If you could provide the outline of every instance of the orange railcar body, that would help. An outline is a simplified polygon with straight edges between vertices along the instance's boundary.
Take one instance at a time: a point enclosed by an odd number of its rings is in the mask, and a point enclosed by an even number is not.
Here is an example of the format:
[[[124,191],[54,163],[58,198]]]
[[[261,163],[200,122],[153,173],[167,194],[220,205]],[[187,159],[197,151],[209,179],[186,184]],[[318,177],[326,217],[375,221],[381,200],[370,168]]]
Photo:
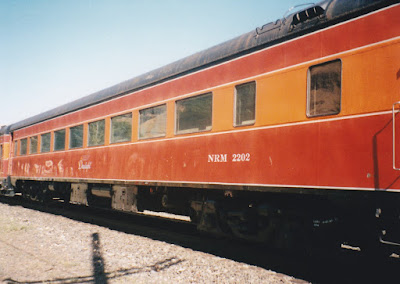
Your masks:
[[[393,129],[392,104],[400,99],[400,64],[400,5],[394,5],[384,9],[264,49],[196,72],[27,127],[14,131],[14,140],[19,141],[24,138],[84,124],[84,144],[82,148],[40,153],[39,145],[37,154],[17,155],[13,156],[12,175],[17,179],[70,180],[91,180],[105,182],[129,182],[137,184],[158,184],[227,186],[252,188],[259,190],[274,188],[306,188],[365,190],[383,190],[398,191],[400,187],[399,172],[393,169],[393,154],[400,165],[400,154],[392,153]],[[342,66],[341,111],[336,115],[307,118],[307,73],[310,66],[335,59],[340,59]],[[213,97],[212,129],[204,132],[182,135],[175,135],[175,104],[176,100],[212,91]],[[256,81],[256,117],[254,126],[233,127],[235,85],[250,81]],[[166,137],[142,140],[138,138],[138,110],[161,104],[167,104],[167,124]],[[109,133],[111,116],[132,112],[132,140],[124,143],[110,144]],[[104,146],[87,147],[87,124],[100,119],[106,119],[106,136]]]

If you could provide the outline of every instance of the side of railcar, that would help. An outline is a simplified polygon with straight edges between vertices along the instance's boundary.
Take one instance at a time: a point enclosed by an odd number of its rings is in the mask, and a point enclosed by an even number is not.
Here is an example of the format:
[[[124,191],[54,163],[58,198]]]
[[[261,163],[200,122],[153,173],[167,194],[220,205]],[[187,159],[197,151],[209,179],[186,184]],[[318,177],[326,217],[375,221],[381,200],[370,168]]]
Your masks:
[[[27,197],[42,200],[53,195],[75,203],[103,206],[129,211],[149,209],[190,215],[201,230],[233,234],[246,239],[279,243],[283,246],[307,240],[307,233],[329,231],[323,238],[360,239],[366,243],[382,234],[381,223],[390,224],[383,228],[393,236],[390,242],[398,237],[398,223],[391,224],[396,218],[400,183],[392,162],[397,165],[398,153],[392,151],[397,122],[397,106],[392,110],[393,103],[398,101],[398,67],[400,48],[398,15],[400,6],[395,5],[307,34],[268,47],[143,89],[14,130],[13,185]],[[388,215],[379,225],[375,218]],[[344,235],[330,234],[338,230]]]
[[[366,135],[365,139],[372,138],[365,131],[376,133],[375,119],[390,117],[391,106],[396,100],[396,63],[398,59],[398,27],[391,20],[399,10],[397,6],[390,9],[271,47],[256,53],[115,99],[14,131],[14,138],[18,151],[14,173],[16,177],[42,177],[139,181],[232,183],[287,186],[292,187],[324,187],[356,189],[383,189],[396,190],[396,172],[382,171],[379,175],[379,181],[355,171],[359,164],[372,163],[358,158],[347,166],[334,169],[333,174],[316,174],[314,164],[331,172],[332,159],[322,159],[329,151],[322,149],[319,158],[306,150],[318,148],[307,136],[318,128],[329,129],[334,125],[357,136]],[[278,157],[264,155],[265,150],[258,146],[266,142],[278,146],[280,141],[263,138],[258,133],[277,132],[276,137],[281,137],[289,144],[293,141],[307,141],[302,153],[289,154],[297,147],[290,145],[273,149]],[[209,139],[219,140],[222,147],[213,141],[201,155],[189,154],[188,159],[196,158],[196,164],[188,162],[178,153],[183,149],[190,149],[183,143],[187,142],[194,148],[202,150]],[[261,140],[250,140],[257,152],[235,146],[226,153],[222,150],[231,145],[222,139],[242,142],[250,139],[244,137],[254,137]],[[260,165],[278,161],[282,156],[282,164],[276,166],[277,172],[260,170]],[[304,167],[293,172],[286,164],[291,158],[304,162]],[[45,171],[47,157],[62,156],[51,163],[61,165]],[[226,161],[251,163],[224,163],[218,164],[220,174],[206,169],[217,163]],[[108,167],[111,160],[127,166],[114,171]],[[361,125],[352,129],[346,123],[355,121],[369,125],[368,129]],[[292,129],[299,129],[299,135],[285,138]],[[372,147],[359,145],[366,148],[359,153],[369,152],[368,156],[373,156]],[[244,177],[239,174],[250,167],[251,176]],[[320,105],[330,93],[332,98],[324,107]],[[152,148],[162,149],[160,155],[153,155]],[[339,36],[345,39],[342,43],[333,44]],[[338,139],[348,136],[332,131]],[[328,139],[318,144],[331,146]],[[308,49],[300,52],[298,47],[306,45]],[[369,166],[367,170],[372,177],[374,169]],[[171,161],[162,152],[174,157]],[[92,152],[95,160],[86,156]],[[378,147],[385,152],[389,147]],[[338,141],[335,145],[340,146],[345,143]],[[173,154],[164,148],[173,148]],[[134,153],[134,158],[124,153]],[[388,157],[377,153],[377,157]],[[336,176],[343,176],[339,182]],[[295,160],[293,164],[302,165]],[[154,170],[156,164],[160,171]],[[325,84],[321,90],[319,84]],[[281,168],[288,169],[282,173]],[[175,171],[168,172],[173,167]]]

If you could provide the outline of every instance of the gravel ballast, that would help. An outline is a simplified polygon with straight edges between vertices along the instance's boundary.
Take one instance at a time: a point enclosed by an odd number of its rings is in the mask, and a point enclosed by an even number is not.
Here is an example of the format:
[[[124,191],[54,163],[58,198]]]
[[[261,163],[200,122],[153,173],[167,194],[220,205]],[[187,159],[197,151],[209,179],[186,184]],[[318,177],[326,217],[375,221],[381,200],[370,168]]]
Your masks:
[[[145,237],[113,230],[104,227],[77,221],[61,216],[37,211],[20,206],[16,206],[0,203],[0,280],[4,283],[158,283],[307,283],[301,280],[273,271],[205,253]]]

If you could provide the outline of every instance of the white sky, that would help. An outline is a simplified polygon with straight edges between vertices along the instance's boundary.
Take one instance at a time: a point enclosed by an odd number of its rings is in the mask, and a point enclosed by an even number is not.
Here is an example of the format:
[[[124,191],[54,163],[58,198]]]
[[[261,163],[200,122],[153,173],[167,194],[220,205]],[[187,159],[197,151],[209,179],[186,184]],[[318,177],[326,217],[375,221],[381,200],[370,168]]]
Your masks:
[[[129,79],[240,35],[282,17],[290,7],[308,2],[304,0],[284,0],[276,1],[254,0],[89,0],[3,0],[0,3],[0,125],[11,124]]]

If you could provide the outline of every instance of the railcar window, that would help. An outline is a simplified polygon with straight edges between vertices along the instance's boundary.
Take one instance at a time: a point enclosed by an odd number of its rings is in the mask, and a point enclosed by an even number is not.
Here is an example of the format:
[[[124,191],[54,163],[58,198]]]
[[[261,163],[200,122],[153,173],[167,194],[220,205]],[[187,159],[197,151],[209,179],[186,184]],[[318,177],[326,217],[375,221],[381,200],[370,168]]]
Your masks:
[[[91,146],[95,146],[104,145],[105,141],[105,121],[104,119],[99,121],[93,122],[88,124],[88,145]]]
[[[15,141],[14,146],[14,156],[17,156],[18,154],[18,141]]]
[[[256,87],[256,82],[250,82],[243,84],[235,86],[235,126],[238,126],[254,124],[255,120],[255,109]]]
[[[142,110],[139,111],[139,139],[153,138],[157,137],[161,137],[165,136],[166,132],[166,121],[167,117],[166,112],[166,104]]]
[[[69,132],[70,136],[69,135],[70,139],[69,147],[70,149],[77,148],[81,148],[83,145],[83,125],[78,125],[80,126],[71,127]]]
[[[51,133],[41,134],[41,153],[45,153],[50,151],[51,135]]]
[[[130,141],[132,136],[132,113],[122,115],[111,118],[111,138],[110,136],[111,143],[114,143]]]
[[[212,126],[212,93],[205,94],[177,101],[176,104],[176,133],[179,134],[191,133],[203,131],[211,130]]]
[[[20,142],[20,155],[26,155],[27,153],[27,138],[23,139],[21,139]]]
[[[307,116],[310,117],[339,114],[341,107],[341,60],[336,60],[334,61],[328,62],[310,67],[308,72],[307,107]]]
[[[30,137],[30,141],[29,145],[30,145],[29,153],[31,154],[35,154],[37,153],[38,145],[38,136],[32,136],[34,137]]]
[[[66,150],[65,149],[65,133],[66,133],[65,129],[63,129],[54,132],[54,151]]]

